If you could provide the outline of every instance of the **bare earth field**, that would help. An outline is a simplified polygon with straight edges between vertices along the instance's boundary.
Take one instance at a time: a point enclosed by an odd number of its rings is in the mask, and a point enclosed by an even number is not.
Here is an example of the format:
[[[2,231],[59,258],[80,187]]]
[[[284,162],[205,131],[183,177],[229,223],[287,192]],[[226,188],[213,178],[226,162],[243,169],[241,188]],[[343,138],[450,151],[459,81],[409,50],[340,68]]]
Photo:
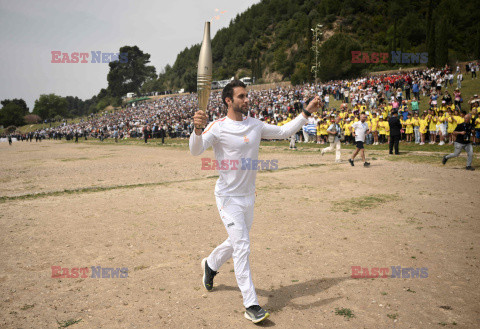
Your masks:
[[[213,193],[216,171],[202,171],[200,157],[192,157],[185,146],[173,147],[45,141],[41,143],[0,143],[0,328],[250,328],[258,327],[243,318],[243,306],[230,261],[221,268],[213,292],[207,294],[202,285],[201,260],[227,236],[218,214]],[[465,171],[465,154],[442,167],[440,154],[426,155],[435,161],[423,162],[418,155],[406,154],[393,159],[383,151],[366,151],[372,164],[370,168],[333,163],[333,153],[321,157],[318,151],[302,149],[294,153],[284,147],[262,146],[261,159],[278,159],[280,170],[258,172],[255,218],[251,233],[251,267],[260,302],[272,314],[261,327],[297,328],[480,328],[480,322],[480,211],[478,200],[480,193],[480,171]],[[367,268],[388,268],[388,278],[352,278],[352,265]],[[87,278],[52,278],[52,266],[89,269]],[[92,278],[92,266],[106,268],[127,268],[128,277]],[[392,266],[427,270],[427,278],[392,278]],[[341,158],[345,161],[352,150],[344,150]],[[480,164],[477,152],[473,166]],[[202,156],[214,158],[210,150]]]

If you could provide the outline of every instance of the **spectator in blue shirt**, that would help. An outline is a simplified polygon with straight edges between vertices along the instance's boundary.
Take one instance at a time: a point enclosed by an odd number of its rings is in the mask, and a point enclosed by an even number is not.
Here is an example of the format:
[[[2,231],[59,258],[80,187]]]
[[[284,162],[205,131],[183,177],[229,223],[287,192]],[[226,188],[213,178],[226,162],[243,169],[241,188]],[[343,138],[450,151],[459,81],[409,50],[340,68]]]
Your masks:
[[[419,86],[417,82],[414,82],[413,86],[412,87],[412,91],[414,95],[414,96],[418,101],[419,97]]]
[[[407,106],[406,105],[402,107],[401,106],[400,114],[402,115],[403,119],[403,121],[406,121],[408,117],[408,113],[409,113]]]

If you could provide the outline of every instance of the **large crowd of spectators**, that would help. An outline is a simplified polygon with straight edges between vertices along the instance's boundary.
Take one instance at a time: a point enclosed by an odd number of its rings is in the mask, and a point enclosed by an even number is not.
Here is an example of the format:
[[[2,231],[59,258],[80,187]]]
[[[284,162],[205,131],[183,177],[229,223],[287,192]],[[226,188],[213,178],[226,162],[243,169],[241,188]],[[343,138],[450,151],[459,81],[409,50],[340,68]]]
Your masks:
[[[465,112],[472,112],[477,132],[473,138],[474,143],[480,142],[480,120],[477,110],[480,100],[476,94],[470,100],[464,100],[461,91],[462,80],[471,73],[471,79],[475,79],[479,68],[478,61],[467,64],[466,69],[446,67],[442,69],[429,69],[391,74],[375,75],[355,79],[332,81],[316,85],[310,84],[288,87],[249,91],[250,115],[270,124],[282,125],[291,120],[302,111],[308,101],[315,95],[320,95],[324,101],[324,108],[310,118],[307,125],[296,134],[296,141],[304,142],[326,143],[327,137],[326,129],[335,117],[339,116],[343,132],[342,141],[346,143],[352,143],[351,125],[358,120],[361,113],[366,113],[371,132],[367,137],[367,144],[388,143],[388,119],[393,111],[398,111],[403,126],[402,135],[403,140],[420,144],[429,143],[453,143],[452,133],[458,123],[462,122]],[[111,112],[104,112],[75,123],[64,122],[60,126],[42,129],[28,134],[13,134],[18,140],[60,139],[97,138],[101,140],[108,138],[120,139],[141,138],[147,142],[147,138],[188,138],[193,130],[192,117],[198,106],[196,93],[179,95],[169,95],[153,101],[146,101],[134,103]],[[212,91],[207,114],[211,122],[225,115],[226,110],[221,99],[221,91]],[[422,102],[428,103],[428,110],[421,112],[419,107]],[[331,103],[334,99],[341,104],[338,108],[333,108]]]

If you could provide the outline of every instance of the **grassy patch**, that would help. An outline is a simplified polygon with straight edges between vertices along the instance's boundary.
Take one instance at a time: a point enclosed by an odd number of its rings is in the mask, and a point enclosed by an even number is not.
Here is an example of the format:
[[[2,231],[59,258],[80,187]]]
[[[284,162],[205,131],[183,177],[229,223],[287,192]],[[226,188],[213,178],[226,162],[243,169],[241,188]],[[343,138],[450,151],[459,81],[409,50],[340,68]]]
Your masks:
[[[73,161],[86,160],[90,160],[90,158],[82,157],[80,158],[70,158],[60,159],[60,161],[65,162]]]
[[[333,203],[332,211],[340,212],[340,211],[353,213],[354,215],[360,211],[374,208],[384,203],[398,199],[398,195],[380,194],[375,194],[373,195],[364,196],[338,201]]]
[[[211,176],[175,181],[159,182],[124,185],[120,185],[103,187],[90,187],[74,189],[65,189],[62,191],[56,191],[27,194],[16,196],[0,196],[0,203],[8,201],[21,200],[28,200],[47,197],[54,196],[59,196],[69,194],[89,193],[100,192],[118,189],[125,189],[142,187],[159,186],[172,184],[176,183],[191,182],[206,179],[217,178],[218,175]]]
[[[134,267],[134,271],[142,270],[145,269],[149,268],[149,266],[143,265],[139,266]]]
[[[55,196],[59,196],[69,194],[89,193],[106,191],[118,189],[126,189],[142,187],[146,187],[167,185],[177,183],[190,182],[207,179],[215,179],[219,177],[218,175],[208,175],[210,176],[174,181],[160,182],[146,183],[123,185],[119,185],[100,187],[89,187],[73,189],[65,189],[62,191],[56,191],[36,193],[13,196],[0,196],[0,203],[17,200],[27,200]],[[279,168],[278,170],[260,170],[259,173],[273,173],[280,170],[294,170],[304,168],[315,168],[325,166],[325,164],[306,164],[297,166]],[[263,189],[267,190],[273,187],[258,188],[261,190]]]
[[[349,321],[349,319],[355,317],[354,313],[349,309],[347,308],[335,308],[335,314],[338,315],[346,317]]]
[[[117,144],[113,138],[108,138],[103,141],[89,137],[87,141],[80,139],[77,145],[82,144],[84,149],[88,145],[97,145],[120,146],[132,145],[150,147],[165,147],[189,150],[189,139],[173,138],[165,138],[163,145],[160,139],[149,139],[146,144],[142,138],[131,138],[119,140]],[[328,146],[328,144],[304,143],[297,143],[298,148],[295,151],[289,150],[289,140],[262,140],[260,146],[260,153],[269,153],[273,152],[290,153],[305,153],[318,152],[322,149]],[[400,142],[400,152],[438,152],[447,154],[453,152],[454,146],[446,144],[442,146],[426,144],[421,146],[417,144],[413,143]],[[378,151],[384,152],[388,151],[388,144],[382,144],[380,145],[366,145],[366,155],[376,156],[380,155]],[[357,146],[350,144],[342,144],[342,149],[347,150],[354,150]],[[474,154],[480,154],[480,148],[474,146]],[[74,141],[70,141],[62,140],[63,143],[75,144]]]
[[[391,319],[396,320],[398,317],[399,316],[398,313],[394,313],[396,314],[387,314],[387,317]]]
[[[295,169],[310,168],[315,168],[327,165],[325,164],[302,164],[304,165],[285,167],[281,167],[275,170],[261,170],[257,171],[260,173],[267,172],[275,172],[279,171]]]
[[[431,164],[435,164],[441,166],[442,155],[434,154],[436,155],[421,154],[423,155],[417,154],[408,154],[402,155],[395,156],[389,156],[385,157],[386,160],[394,162],[401,161],[413,163]],[[466,166],[466,154],[464,151],[459,157],[455,158],[449,159],[446,166],[448,167],[452,165],[457,166],[457,165]],[[443,154],[447,154],[450,152],[446,152]]]
[[[57,319],[57,324],[60,326],[57,328],[65,328],[72,325],[77,323],[81,321],[82,319],[75,320],[73,319],[68,319],[70,320],[62,321],[58,321]]]

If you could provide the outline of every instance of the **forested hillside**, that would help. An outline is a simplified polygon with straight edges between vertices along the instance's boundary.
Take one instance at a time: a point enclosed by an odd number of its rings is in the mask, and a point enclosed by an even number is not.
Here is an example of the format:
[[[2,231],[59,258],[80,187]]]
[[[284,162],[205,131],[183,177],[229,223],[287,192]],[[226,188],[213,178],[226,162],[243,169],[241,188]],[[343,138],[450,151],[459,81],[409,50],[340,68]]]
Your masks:
[[[313,61],[311,29],[322,23],[323,39],[321,50],[319,76],[323,79],[342,78],[360,74],[363,69],[374,70],[392,68],[393,64],[351,64],[351,51],[390,52],[394,50],[413,53],[428,52],[428,65],[442,66],[449,62],[478,58],[480,51],[480,21],[478,17],[478,4],[473,0],[460,1],[456,0],[406,0],[402,1],[384,0],[263,0],[235,18],[228,27],[218,31],[212,41],[214,68],[214,79],[225,79],[234,76],[253,76],[259,81],[289,80],[298,83],[312,79],[311,66]],[[200,44],[185,48],[179,53],[173,66],[167,65],[157,79],[149,81],[143,86],[143,91],[154,91],[182,88],[192,91],[196,90],[196,68]],[[202,30],[198,32],[200,39]]]

